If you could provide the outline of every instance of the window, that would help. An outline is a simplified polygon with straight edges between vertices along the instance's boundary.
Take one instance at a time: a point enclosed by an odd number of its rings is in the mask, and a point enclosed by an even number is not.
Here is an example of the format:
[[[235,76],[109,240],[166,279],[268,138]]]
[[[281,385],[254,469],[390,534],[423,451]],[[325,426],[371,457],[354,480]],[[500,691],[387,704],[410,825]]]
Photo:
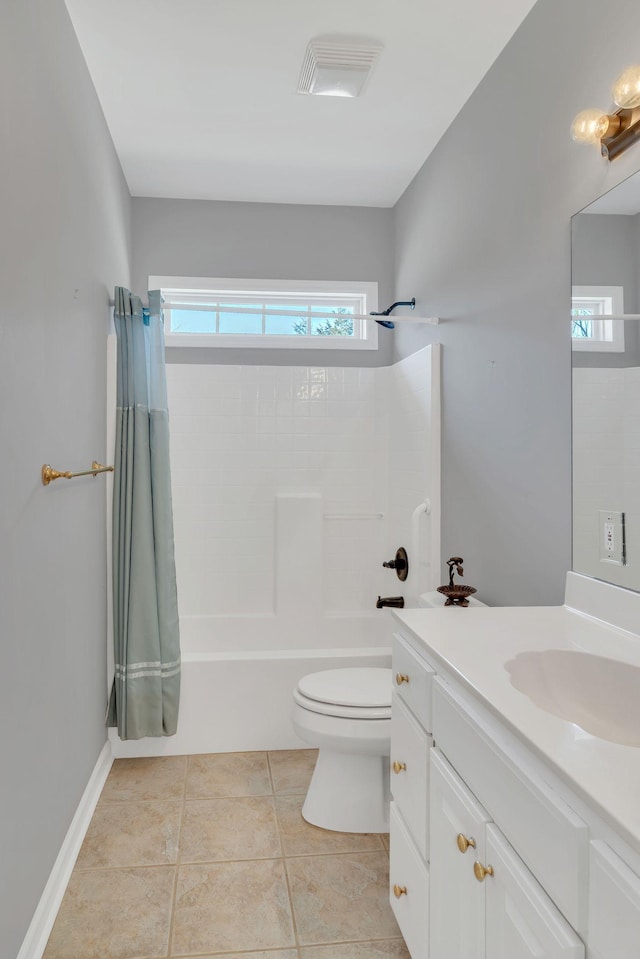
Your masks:
[[[624,323],[621,318],[624,311],[623,288],[610,286],[590,287],[574,287],[572,293],[572,349],[577,350],[588,350],[600,352],[624,352]]]
[[[161,289],[164,300],[165,335],[167,346],[246,347],[348,349],[376,349],[378,328],[375,322],[360,318],[377,308],[377,283],[245,280],[210,278],[149,277],[149,289]]]

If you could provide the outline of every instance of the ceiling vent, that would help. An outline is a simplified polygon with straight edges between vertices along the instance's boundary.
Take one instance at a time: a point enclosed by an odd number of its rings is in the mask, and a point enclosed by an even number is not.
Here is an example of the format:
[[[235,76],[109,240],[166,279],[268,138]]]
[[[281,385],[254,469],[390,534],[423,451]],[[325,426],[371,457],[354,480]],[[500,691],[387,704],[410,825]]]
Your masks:
[[[297,91],[301,94],[348,97],[357,97],[362,93],[374,65],[383,47],[375,41],[354,37],[321,36],[314,39],[309,43],[303,64]]]

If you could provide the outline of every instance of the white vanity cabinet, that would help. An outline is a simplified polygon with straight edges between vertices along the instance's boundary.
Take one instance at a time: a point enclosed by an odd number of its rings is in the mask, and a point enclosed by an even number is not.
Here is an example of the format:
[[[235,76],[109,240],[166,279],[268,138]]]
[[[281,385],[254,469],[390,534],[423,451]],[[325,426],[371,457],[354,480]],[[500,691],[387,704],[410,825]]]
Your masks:
[[[640,750],[638,746],[635,678],[640,672],[640,595],[568,574],[566,606],[464,610],[412,609],[395,612],[392,758],[400,772],[392,773],[391,858],[391,901],[413,959],[640,959]],[[547,669],[550,649],[574,660],[571,673],[560,677]],[[580,678],[596,661],[599,695]],[[595,716],[608,734],[589,732],[583,716]],[[526,674],[525,690],[512,679]],[[427,804],[427,821],[421,813],[421,802]]]
[[[488,814],[438,751],[431,753],[431,869],[433,877],[430,900],[430,955],[436,959],[581,959],[585,956],[583,944],[490,819]]]
[[[390,903],[413,959],[428,959],[429,877],[429,754],[432,746],[431,727],[431,685],[434,672],[403,637],[394,636],[393,653],[394,690],[392,704],[390,771],[392,800],[390,815]]]

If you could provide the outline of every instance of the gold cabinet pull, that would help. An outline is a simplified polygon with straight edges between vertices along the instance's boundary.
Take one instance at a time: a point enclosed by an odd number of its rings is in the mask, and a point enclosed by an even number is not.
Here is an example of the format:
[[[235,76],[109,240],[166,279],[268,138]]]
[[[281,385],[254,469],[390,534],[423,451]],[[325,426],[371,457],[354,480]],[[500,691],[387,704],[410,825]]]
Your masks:
[[[406,771],[406,763],[402,763],[397,760],[393,762],[392,768],[394,773],[398,774],[403,771]]]
[[[474,874],[476,879],[480,882],[484,881],[486,876],[494,876],[494,871],[492,865],[483,866],[478,860],[474,864]]]
[[[397,673],[395,678],[398,686],[402,685],[404,683],[409,683],[409,676],[401,673]]]
[[[458,849],[461,853],[465,853],[469,847],[476,848],[476,843],[473,837],[467,838],[463,833],[458,833],[456,840]]]
[[[402,887],[397,884],[393,885],[393,893],[398,900],[403,895],[407,895],[407,890],[406,886],[402,886]]]

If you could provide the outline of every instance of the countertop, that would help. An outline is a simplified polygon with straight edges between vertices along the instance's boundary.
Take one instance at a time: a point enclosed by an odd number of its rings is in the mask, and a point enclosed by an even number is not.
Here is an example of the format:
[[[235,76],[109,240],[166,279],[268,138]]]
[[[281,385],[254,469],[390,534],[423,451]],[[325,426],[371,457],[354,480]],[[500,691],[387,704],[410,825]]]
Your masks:
[[[393,617],[412,634],[416,648],[422,647],[429,660],[470,692],[497,717],[640,854],[640,747],[617,744],[590,734],[571,722],[551,714],[513,686],[505,664],[520,653],[548,650],[582,651],[640,667],[640,636],[615,627],[565,606],[558,607],[448,608],[393,610]],[[628,706],[640,715],[640,686],[637,699]]]

